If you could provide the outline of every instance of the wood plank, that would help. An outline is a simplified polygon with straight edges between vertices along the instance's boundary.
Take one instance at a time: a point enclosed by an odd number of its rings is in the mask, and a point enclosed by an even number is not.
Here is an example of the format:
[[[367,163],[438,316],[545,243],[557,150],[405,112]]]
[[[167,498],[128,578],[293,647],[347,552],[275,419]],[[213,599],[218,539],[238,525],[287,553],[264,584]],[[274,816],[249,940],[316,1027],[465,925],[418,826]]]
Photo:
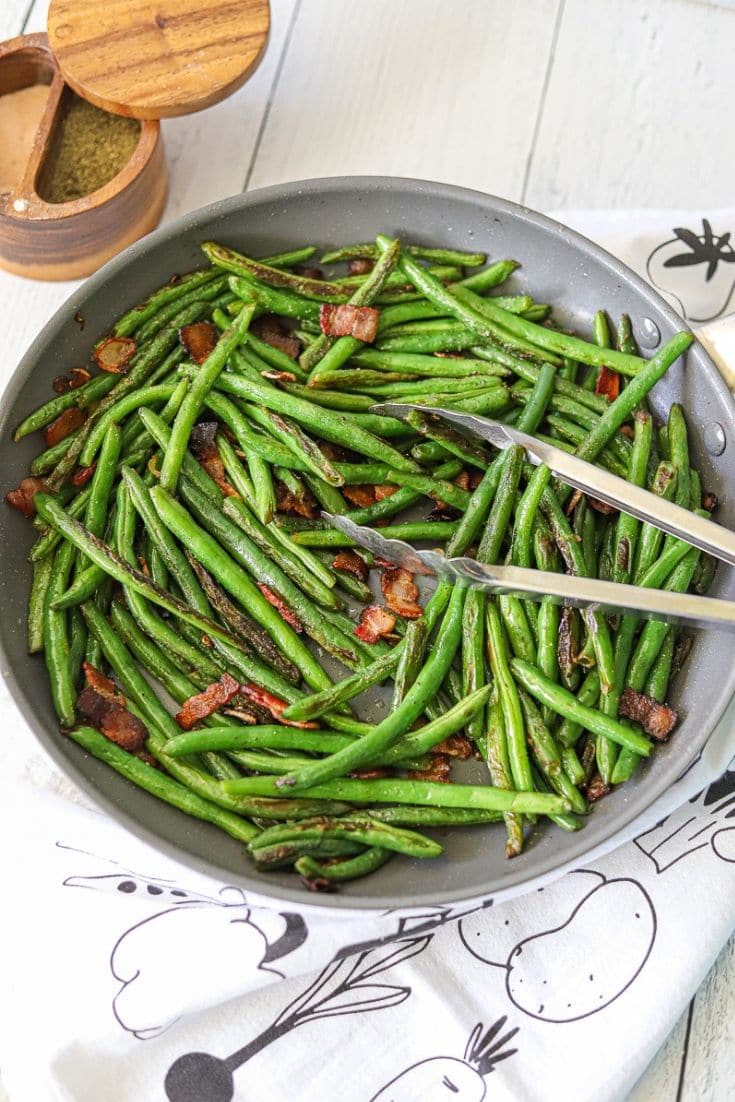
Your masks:
[[[511,8],[502,0],[455,0],[449,5],[439,0],[374,0],[369,5],[359,0],[311,0],[302,4],[251,178],[252,187],[299,178],[351,174],[380,174],[418,177],[459,183],[503,195],[519,196],[543,84],[558,0],[531,0]]]
[[[688,1011],[684,1011],[668,1038],[628,1096],[626,1102],[677,1102],[677,1094],[684,1055],[688,1016]]]
[[[732,1097],[735,1081],[735,936],[726,946],[698,992],[694,1005],[689,1038],[686,1066],[678,1102],[721,1102]]]
[[[0,7],[0,39],[6,39],[22,33],[23,27],[30,4],[30,0],[2,0]]]
[[[735,115],[725,107],[735,99],[735,68],[732,64],[732,37],[735,30],[735,14],[723,8],[680,0],[598,0],[592,6],[585,0],[566,1],[536,148],[532,157],[525,201],[535,208],[689,206],[699,209],[732,203],[732,186],[725,165],[735,144]]]

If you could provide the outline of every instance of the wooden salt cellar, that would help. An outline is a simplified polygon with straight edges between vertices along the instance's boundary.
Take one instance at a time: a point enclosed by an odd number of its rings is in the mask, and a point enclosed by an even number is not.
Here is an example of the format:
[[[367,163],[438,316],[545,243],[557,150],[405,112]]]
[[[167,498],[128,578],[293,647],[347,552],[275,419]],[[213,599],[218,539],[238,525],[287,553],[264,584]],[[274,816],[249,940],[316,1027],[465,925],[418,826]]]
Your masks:
[[[49,34],[30,34],[0,44],[0,95],[39,83],[49,85],[49,95],[22,178],[10,192],[0,193],[0,268],[35,279],[58,280],[84,277],[156,226],[163,212],[167,190],[167,172],[158,118],[196,112],[221,100],[242,85],[256,67],[268,40],[269,0],[157,0],[52,0],[49,13]],[[88,195],[62,203],[47,203],[38,192],[60,120],[67,86],[103,110],[141,119],[140,137],[130,160],[113,179]]]

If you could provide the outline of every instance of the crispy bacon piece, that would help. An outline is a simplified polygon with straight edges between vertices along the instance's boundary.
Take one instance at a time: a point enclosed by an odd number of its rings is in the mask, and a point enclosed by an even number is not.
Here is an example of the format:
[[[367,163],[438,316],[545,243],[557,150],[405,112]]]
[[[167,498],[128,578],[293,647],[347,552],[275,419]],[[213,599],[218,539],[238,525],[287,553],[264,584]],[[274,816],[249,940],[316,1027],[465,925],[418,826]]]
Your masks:
[[[42,479],[38,478],[27,477],[22,480],[19,487],[8,492],[5,496],[6,503],[20,511],[24,517],[31,519],[35,514],[34,494],[45,491],[46,487]]]
[[[70,483],[76,487],[84,486],[92,477],[96,469],[97,463],[95,462],[86,468],[78,467],[70,478]]]
[[[716,510],[719,504],[718,496],[714,493],[707,491],[703,491],[702,496],[702,508],[710,512],[712,512]]]
[[[124,749],[132,753],[138,753],[143,750],[148,733],[142,722],[126,708],[123,696],[118,692],[114,682],[86,661],[83,666],[87,684],[80,694],[76,702],[77,710],[83,716],[108,738]]]
[[[314,266],[302,265],[298,265],[293,268],[294,273],[302,276],[307,279],[324,280],[324,274],[322,269]]]
[[[413,575],[408,571],[402,568],[385,571],[380,577],[381,588],[386,599],[386,604],[390,610],[405,618],[414,619],[419,618],[424,610],[418,602],[419,591],[413,580]]]
[[[310,491],[306,490],[304,495],[300,496],[288,489],[279,479],[275,481],[276,491],[277,509],[279,513],[300,516],[306,519],[314,519],[317,515],[317,504]]]
[[[324,334],[337,337],[352,336],[361,341],[372,344],[377,335],[380,313],[378,309],[368,306],[356,306],[349,304],[339,304],[323,303],[320,307],[320,328]]]
[[[301,634],[303,630],[303,626],[295,614],[286,603],[280,595],[264,583],[258,582],[257,585],[263,595],[266,599],[279,613],[282,619],[298,633]]]
[[[471,492],[478,486],[483,476],[480,470],[474,468],[470,470],[463,469],[453,480],[453,483],[460,488]]]
[[[356,576],[360,581],[365,582],[367,579],[369,571],[365,561],[354,549],[346,549],[338,553],[333,561],[332,565],[333,569],[350,573]]]
[[[646,695],[627,687],[619,699],[619,713],[641,724],[646,732],[657,741],[667,741],[678,721],[678,715],[668,704],[660,703]]]
[[[137,342],[130,337],[111,336],[99,343],[94,349],[92,355],[99,368],[104,371],[117,374],[125,374],[132,358],[137,350]]]
[[[261,372],[262,377],[272,381],[281,382],[290,382],[294,383],[298,380],[294,372],[274,370],[270,370]]]
[[[85,420],[85,413],[76,405],[65,410],[53,421],[47,427],[44,434],[44,439],[47,447],[52,447],[80,428]]]
[[[589,782],[586,787],[586,796],[589,802],[593,802],[598,800],[609,794],[611,790],[610,786],[605,784],[599,773],[596,773]]]
[[[236,679],[229,674],[224,672],[218,681],[212,683],[199,693],[186,700],[175,717],[178,724],[185,730],[189,730],[199,721],[208,717],[229,703],[240,690],[240,685]]]
[[[442,754],[436,754],[432,756],[431,764],[428,769],[424,770],[409,771],[406,776],[410,779],[444,783],[451,783],[451,766],[449,758]]]
[[[375,261],[366,257],[361,257],[350,260],[348,266],[348,273],[351,275],[360,275],[367,274],[372,271]]]
[[[467,736],[460,734],[454,734],[436,745],[431,752],[442,754],[462,760],[466,760],[473,756],[473,748],[471,743]]]
[[[634,437],[634,430],[632,426],[628,424],[623,424],[618,431],[623,435],[632,440]]]
[[[367,768],[363,770],[357,770],[350,773],[349,776],[356,779],[369,780],[383,779],[393,775],[391,770],[382,768]]]
[[[383,608],[372,604],[361,611],[359,622],[354,632],[355,636],[367,643],[375,643],[382,637],[391,633],[395,627],[396,621],[395,617]]]
[[[374,485],[372,484],[344,485],[341,490],[344,497],[359,508],[365,508],[394,494],[398,489],[397,485],[389,484]]]
[[[378,502],[386,498],[391,496],[397,492],[399,488],[397,485],[391,484],[381,484],[374,486],[375,502]]]
[[[205,361],[214,349],[218,341],[219,335],[217,327],[213,323],[204,321],[190,324],[179,329],[178,334],[180,343],[194,362],[199,365]]]
[[[620,375],[614,371],[605,366],[601,366],[599,370],[595,386],[595,393],[606,397],[611,401],[617,398],[620,392]]]
[[[591,508],[602,515],[609,516],[619,514],[619,509],[588,494],[586,494],[587,500]]]
[[[291,335],[290,331],[276,315],[267,313],[254,320],[250,328],[261,340],[289,356],[293,359],[297,359],[301,352],[301,342]]]
[[[227,479],[224,466],[215,442],[215,438],[219,425],[215,422],[203,422],[194,426],[190,438],[190,444],[192,452],[202,467],[216,483],[225,496],[239,496]]]
[[[60,394],[64,394],[85,384],[91,377],[90,372],[84,368],[74,367],[65,375],[60,375],[54,378],[52,386],[55,393]]]
[[[309,721],[295,721],[284,719],[282,713],[289,706],[287,702],[264,689],[252,683],[247,683],[240,686],[240,691],[258,706],[264,709],[281,724],[302,729],[318,729],[318,723]]]

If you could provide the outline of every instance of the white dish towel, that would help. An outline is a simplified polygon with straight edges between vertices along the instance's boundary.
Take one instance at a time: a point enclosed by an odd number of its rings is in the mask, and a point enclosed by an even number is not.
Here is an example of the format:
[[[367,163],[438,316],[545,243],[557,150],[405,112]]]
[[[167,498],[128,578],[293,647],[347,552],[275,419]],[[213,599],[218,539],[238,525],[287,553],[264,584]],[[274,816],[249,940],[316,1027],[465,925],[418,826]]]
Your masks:
[[[482,1102],[578,1102],[623,1099],[650,1061],[735,927],[735,762],[735,703],[731,704],[698,762],[648,813],[579,867],[518,897],[410,914],[333,916],[305,905],[301,914],[204,877],[159,855],[92,808],[44,757],[5,691],[0,703],[6,753],[0,792],[4,886],[0,948],[0,1072],[12,1102],[145,1102],[159,1099],[174,1102],[286,1102]],[[560,217],[614,252],[661,289],[696,328],[733,310],[735,211],[645,213],[566,212]],[[732,330],[708,328],[709,344],[726,356]],[[665,265],[667,258],[683,255],[691,262]]]

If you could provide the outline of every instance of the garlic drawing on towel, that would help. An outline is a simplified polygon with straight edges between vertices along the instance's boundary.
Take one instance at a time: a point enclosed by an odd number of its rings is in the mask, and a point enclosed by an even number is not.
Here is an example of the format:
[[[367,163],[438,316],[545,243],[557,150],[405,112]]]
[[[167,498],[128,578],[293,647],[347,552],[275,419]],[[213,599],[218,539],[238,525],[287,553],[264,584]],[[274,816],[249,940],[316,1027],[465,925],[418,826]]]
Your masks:
[[[712,851],[718,858],[729,863],[735,863],[735,761],[727,771],[706,789],[649,830],[635,838],[635,844],[651,861],[659,874],[676,866],[696,853]]]
[[[703,218],[701,234],[684,227],[672,229],[674,236],[656,247],[647,258],[646,269],[649,280],[659,289],[673,298],[680,313],[690,322],[701,323],[714,320],[726,311],[735,287],[735,249],[731,241],[731,232],[715,234],[708,219]]]
[[[519,1031],[517,1027],[500,1036],[508,1020],[504,1015],[483,1033],[482,1023],[478,1023],[471,1033],[462,1058],[443,1056],[434,1057],[413,1064],[393,1079],[372,1098],[371,1102],[473,1102],[484,1102],[487,1089],[485,1079],[500,1062],[515,1054],[519,1050],[506,1047]]]
[[[649,895],[637,881],[627,878],[606,879],[603,874],[592,870],[577,870],[566,877],[592,877],[594,885],[564,918],[550,908],[543,908],[544,921],[551,924],[537,930],[511,946],[504,960],[497,959],[503,931],[501,923],[507,923],[502,906],[481,916],[481,921],[472,915],[459,921],[459,932],[464,945],[473,956],[487,964],[506,970],[506,992],[516,1007],[531,1017],[548,1023],[563,1023],[577,1020],[599,1012],[620,997],[633,982],[647,961],[655,940],[657,924],[655,911]]]
[[[245,978],[256,988],[284,977],[277,963],[304,944],[309,934],[302,915],[250,907],[240,888],[224,887],[215,897],[187,889],[171,881],[138,874],[126,868],[94,875],[72,875],[64,880],[65,886],[117,893],[128,898],[140,897],[165,905],[127,928],[116,940],[110,954],[110,970],[119,984],[111,1006],[121,1027],[143,1041],[157,1036],[172,1026],[185,1012],[201,1007],[204,992],[211,992],[219,1001],[241,993]],[[181,967],[181,945],[212,945],[217,951],[187,954],[186,968]],[[108,869],[114,862],[99,857]]]

